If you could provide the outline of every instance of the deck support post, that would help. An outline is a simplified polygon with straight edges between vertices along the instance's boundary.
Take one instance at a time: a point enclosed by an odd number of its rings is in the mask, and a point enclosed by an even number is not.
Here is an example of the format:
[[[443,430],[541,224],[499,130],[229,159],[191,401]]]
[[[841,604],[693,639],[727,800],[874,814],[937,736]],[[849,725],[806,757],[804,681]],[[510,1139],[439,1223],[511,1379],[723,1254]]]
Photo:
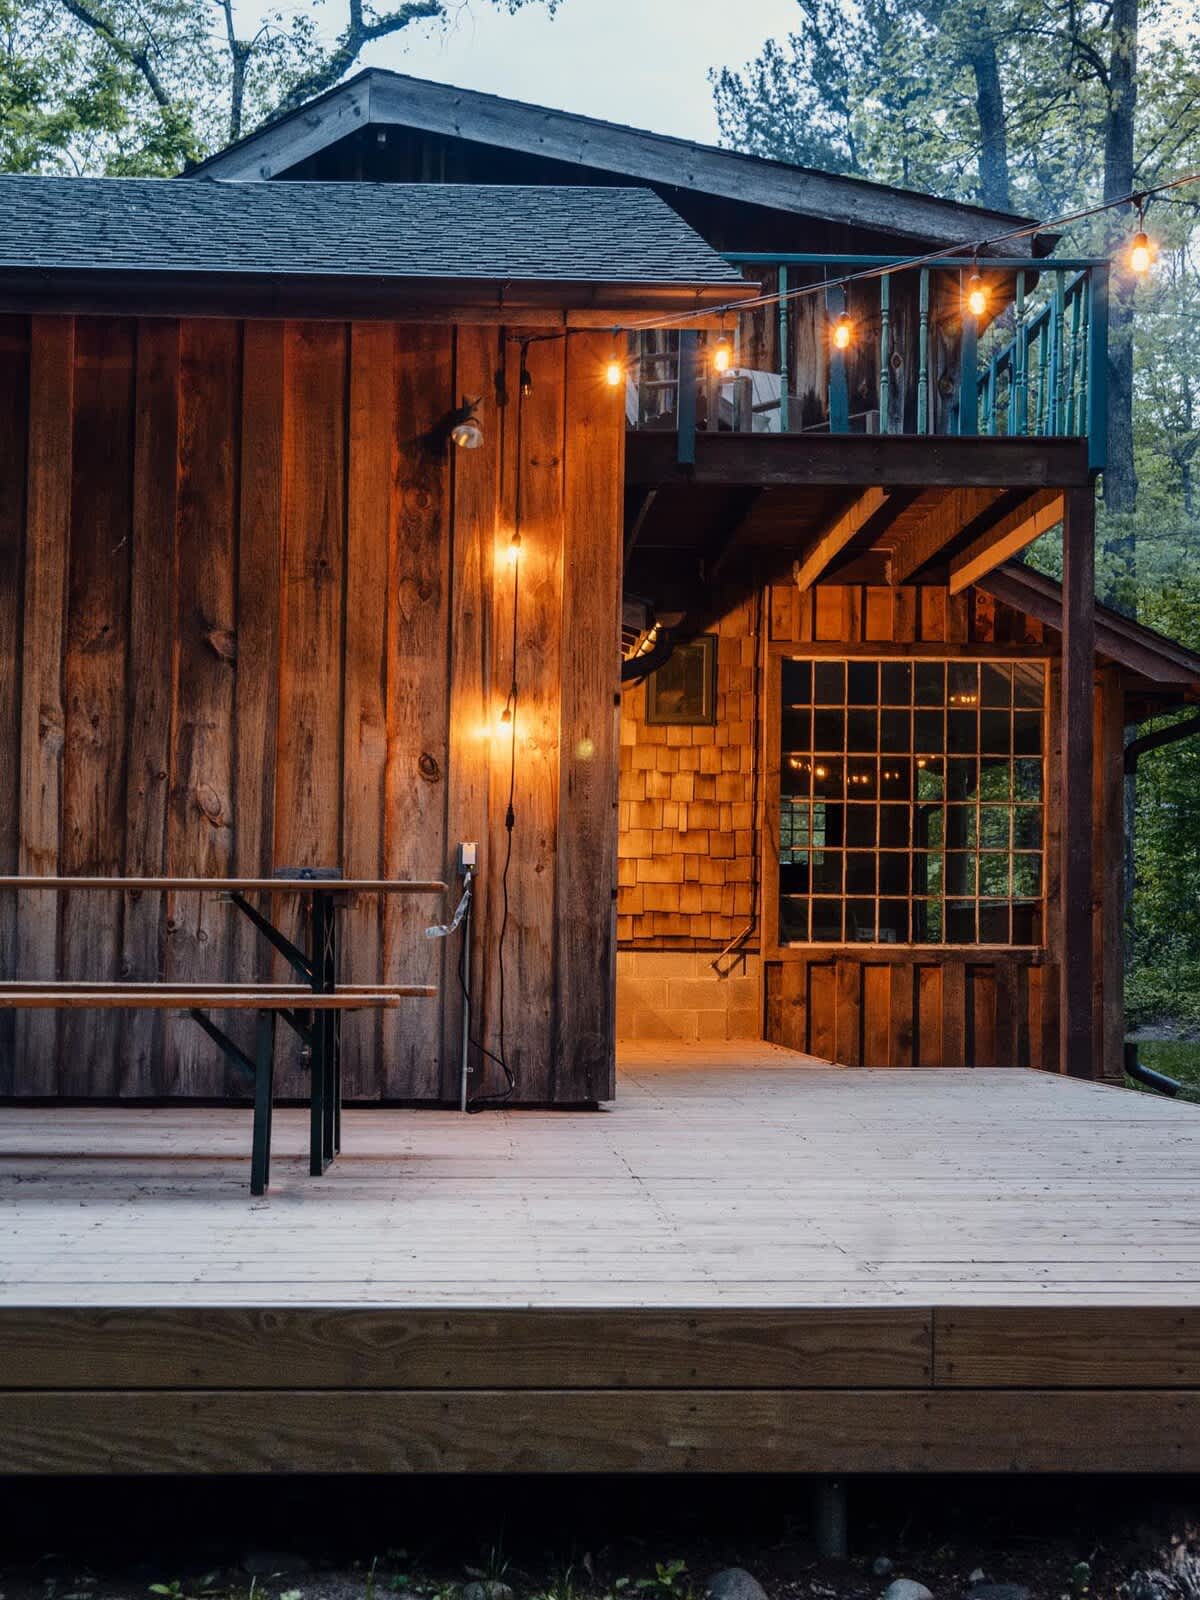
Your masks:
[[[1061,928],[1060,1071],[1087,1079],[1096,1076],[1093,1000],[1093,742],[1095,558],[1094,545],[1095,513],[1094,490],[1089,487],[1072,489],[1064,497],[1063,554],[1060,799],[1061,854],[1060,881]]]
[[[846,1484],[844,1478],[818,1477],[812,1483],[812,1522],[814,1538],[818,1554],[823,1559],[845,1559],[848,1555],[848,1525]]]

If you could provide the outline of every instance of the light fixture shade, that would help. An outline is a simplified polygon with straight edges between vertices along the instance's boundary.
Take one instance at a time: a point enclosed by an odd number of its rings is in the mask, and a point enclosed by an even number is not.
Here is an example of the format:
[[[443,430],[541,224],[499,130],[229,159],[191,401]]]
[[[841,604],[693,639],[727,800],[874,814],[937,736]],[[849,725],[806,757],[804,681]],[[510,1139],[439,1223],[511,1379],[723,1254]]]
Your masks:
[[[468,417],[454,425],[450,432],[450,438],[457,448],[470,450],[480,448],[484,442],[483,430],[475,417]]]

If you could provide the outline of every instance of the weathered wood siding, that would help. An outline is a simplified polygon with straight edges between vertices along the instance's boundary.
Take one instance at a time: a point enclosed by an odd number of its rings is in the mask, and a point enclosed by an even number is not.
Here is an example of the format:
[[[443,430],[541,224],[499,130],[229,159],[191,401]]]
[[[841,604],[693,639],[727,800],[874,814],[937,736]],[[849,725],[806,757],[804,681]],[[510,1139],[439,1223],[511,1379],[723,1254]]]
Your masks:
[[[599,381],[607,335],[532,345],[533,393],[519,404],[511,331],[470,326],[8,317],[0,320],[0,577],[0,870],[44,874],[264,874],[280,866],[339,865],[347,875],[453,877],[459,840],[479,843],[481,872],[472,957],[476,1041],[500,1048],[498,956],[510,747],[493,726],[512,677],[512,571],[499,560],[519,513],[525,554],[519,588],[515,815],[505,950],[505,1049],[523,1101],[600,1100],[612,1092],[619,550],[623,423],[620,400]],[[283,975],[236,910],[211,897],[88,895],[0,895],[0,975],[242,981]],[[462,1019],[457,942],[426,941],[422,930],[454,909],[450,899],[365,901],[343,913],[346,980],[437,981],[440,999],[347,1020],[343,1035],[351,1096],[438,1100],[456,1094]],[[0,1017],[0,1094],[216,1097],[245,1088],[188,1018],[107,1012]],[[435,432],[462,397],[480,397],[485,447],[456,453]],[[282,1092],[304,1087],[294,1049],[281,1043]],[[276,909],[298,933],[298,901],[280,898]]]

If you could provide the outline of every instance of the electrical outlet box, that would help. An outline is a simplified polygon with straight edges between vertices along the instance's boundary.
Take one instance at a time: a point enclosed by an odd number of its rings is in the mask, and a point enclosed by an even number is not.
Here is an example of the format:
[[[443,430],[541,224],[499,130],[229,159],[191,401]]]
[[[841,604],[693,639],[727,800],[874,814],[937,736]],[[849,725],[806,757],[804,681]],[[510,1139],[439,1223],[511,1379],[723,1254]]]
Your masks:
[[[477,863],[477,844],[473,842],[461,842],[459,846],[459,872],[462,876],[469,870],[475,870]]]

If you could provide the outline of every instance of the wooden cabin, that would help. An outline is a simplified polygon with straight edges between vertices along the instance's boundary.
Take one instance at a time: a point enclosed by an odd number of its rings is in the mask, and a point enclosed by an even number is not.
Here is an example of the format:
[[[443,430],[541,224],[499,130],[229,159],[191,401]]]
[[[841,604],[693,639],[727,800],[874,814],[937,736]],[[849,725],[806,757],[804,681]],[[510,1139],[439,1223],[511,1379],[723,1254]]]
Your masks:
[[[475,1092],[495,1091],[506,1063],[518,1104],[593,1104],[613,1097],[615,1039],[768,1040],[851,1066],[1023,1065],[1115,1078],[1121,1060],[1122,755],[1126,722],[1200,695],[1200,658],[1092,605],[1093,484],[1103,460],[1107,264],[1059,259],[1042,235],[1018,258],[981,245],[1021,219],[371,70],[215,156],[184,181],[0,179],[8,226],[0,250],[0,452],[0,741],[0,844],[5,872],[220,875],[301,867],[458,881],[459,846],[478,845],[479,891],[469,942],[426,939],[427,907],[360,903],[344,911],[345,978],[437,982],[437,1003],[344,1023],[349,1098],[440,1104],[456,1098],[466,992]],[[0,976],[251,980],[271,975],[227,905],[199,896],[66,897],[60,908],[13,893],[0,900]],[[219,1099],[240,1092],[223,1058],[186,1020],[84,1013],[0,1019],[0,1095]],[[1066,555],[1061,589],[1013,560],[1060,522]],[[974,243],[987,309],[964,309]],[[483,433],[479,449],[456,449],[450,431],[469,420]],[[298,1063],[283,1055],[282,1092],[299,1089]]]

